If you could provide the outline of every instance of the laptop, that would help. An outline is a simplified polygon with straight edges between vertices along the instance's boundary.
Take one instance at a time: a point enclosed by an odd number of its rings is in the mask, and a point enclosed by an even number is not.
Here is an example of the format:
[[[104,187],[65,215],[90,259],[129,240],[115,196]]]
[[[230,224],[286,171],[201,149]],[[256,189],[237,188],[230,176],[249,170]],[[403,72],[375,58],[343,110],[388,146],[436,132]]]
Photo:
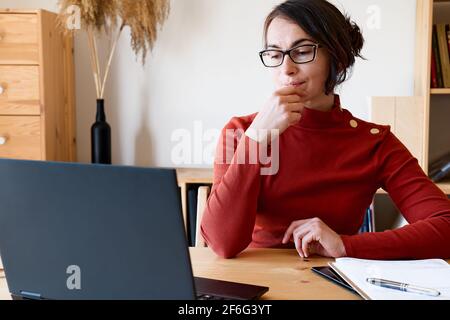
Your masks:
[[[0,159],[0,252],[10,293],[14,299],[153,299],[157,300],[218,299],[257,299],[268,291],[266,287],[193,277],[188,247],[181,210],[180,194],[174,169],[147,168]]]

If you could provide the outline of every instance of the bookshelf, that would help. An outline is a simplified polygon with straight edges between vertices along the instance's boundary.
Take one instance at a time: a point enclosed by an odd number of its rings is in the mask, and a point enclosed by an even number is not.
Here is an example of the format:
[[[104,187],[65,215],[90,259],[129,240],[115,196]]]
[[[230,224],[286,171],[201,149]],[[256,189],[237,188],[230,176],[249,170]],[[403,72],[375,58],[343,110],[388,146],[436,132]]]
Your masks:
[[[372,121],[382,124],[389,124],[396,135],[408,148],[418,160],[423,170],[428,174],[430,165],[440,157],[450,152],[450,88],[431,88],[432,29],[434,24],[441,23],[450,23],[450,0],[417,0],[416,21],[416,35],[414,81],[414,97],[372,97]],[[450,196],[450,178],[445,181],[437,183],[438,187]],[[380,189],[379,194],[385,193]]]
[[[431,88],[432,33],[434,23],[450,23],[450,0],[445,1],[433,0],[416,0],[416,13],[414,83],[414,94],[410,97],[372,97],[372,121],[377,123],[390,125],[393,132],[408,148],[418,160],[424,172],[428,174],[431,163],[450,151],[450,88]],[[386,191],[379,189],[373,203],[377,231],[400,227],[407,224]],[[435,184],[450,198],[450,179]]]
[[[418,57],[424,56],[426,60],[416,61],[416,73],[415,94],[423,94],[425,97],[425,105],[427,112],[427,119],[428,138],[426,142],[428,146],[427,164],[428,166],[442,156],[450,151],[450,111],[450,88],[435,88],[431,89],[431,66],[432,44],[432,29],[434,24],[441,23],[450,24],[450,1],[428,0],[418,0],[418,7],[423,9],[417,13],[418,31],[418,45],[416,50],[419,50]],[[450,178],[445,181],[436,184],[448,195],[450,194]]]

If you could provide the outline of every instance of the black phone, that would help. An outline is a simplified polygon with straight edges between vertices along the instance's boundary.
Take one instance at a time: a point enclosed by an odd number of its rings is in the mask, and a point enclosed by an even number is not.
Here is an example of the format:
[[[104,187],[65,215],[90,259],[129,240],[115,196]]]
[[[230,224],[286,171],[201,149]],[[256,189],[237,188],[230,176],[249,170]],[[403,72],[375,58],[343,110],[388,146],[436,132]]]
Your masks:
[[[358,293],[343,279],[330,267],[324,266],[320,266],[322,267],[312,267],[312,271],[341,286],[351,291],[356,294]]]

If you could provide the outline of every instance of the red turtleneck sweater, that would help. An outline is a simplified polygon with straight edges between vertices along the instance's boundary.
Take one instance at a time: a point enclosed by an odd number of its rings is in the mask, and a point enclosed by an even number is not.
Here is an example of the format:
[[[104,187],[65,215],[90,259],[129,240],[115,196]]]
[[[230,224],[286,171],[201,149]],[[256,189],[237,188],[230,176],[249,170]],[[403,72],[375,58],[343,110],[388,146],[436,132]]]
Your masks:
[[[244,135],[235,134],[231,161],[226,161],[226,129],[246,131],[257,114],[232,118],[223,131],[218,146],[214,167],[214,182],[201,225],[201,232],[207,243],[219,256],[232,258],[248,247],[260,247],[287,248],[281,242],[284,233],[292,221],[317,217],[341,236],[348,256],[369,259],[397,259],[450,258],[450,202],[446,196],[425,174],[409,151],[390,131],[390,127],[373,124],[356,118],[347,110],[341,108],[338,95],[334,107],[329,113],[305,108],[300,121],[279,136],[279,171],[274,175],[261,175],[262,164],[248,161],[237,161],[237,153],[249,154],[250,144],[257,143]],[[380,188],[386,190],[410,225],[398,229],[381,232],[357,234],[363,220],[365,211],[371,203],[375,192]]]

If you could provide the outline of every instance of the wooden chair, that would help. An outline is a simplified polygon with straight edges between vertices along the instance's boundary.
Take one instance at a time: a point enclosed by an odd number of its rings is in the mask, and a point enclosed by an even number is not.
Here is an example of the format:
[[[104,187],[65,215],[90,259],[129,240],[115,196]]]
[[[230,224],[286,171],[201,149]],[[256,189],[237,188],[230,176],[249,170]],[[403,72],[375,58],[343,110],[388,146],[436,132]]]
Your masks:
[[[200,229],[201,222],[204,211],[206,207],[207,201],[210,191],[210,187],[208,186],[201,186],[198,190],[197,212],[196,225],[196,229],[195,246],[198,247],[205,247],[207,246],[205,241],[201,234]]]

